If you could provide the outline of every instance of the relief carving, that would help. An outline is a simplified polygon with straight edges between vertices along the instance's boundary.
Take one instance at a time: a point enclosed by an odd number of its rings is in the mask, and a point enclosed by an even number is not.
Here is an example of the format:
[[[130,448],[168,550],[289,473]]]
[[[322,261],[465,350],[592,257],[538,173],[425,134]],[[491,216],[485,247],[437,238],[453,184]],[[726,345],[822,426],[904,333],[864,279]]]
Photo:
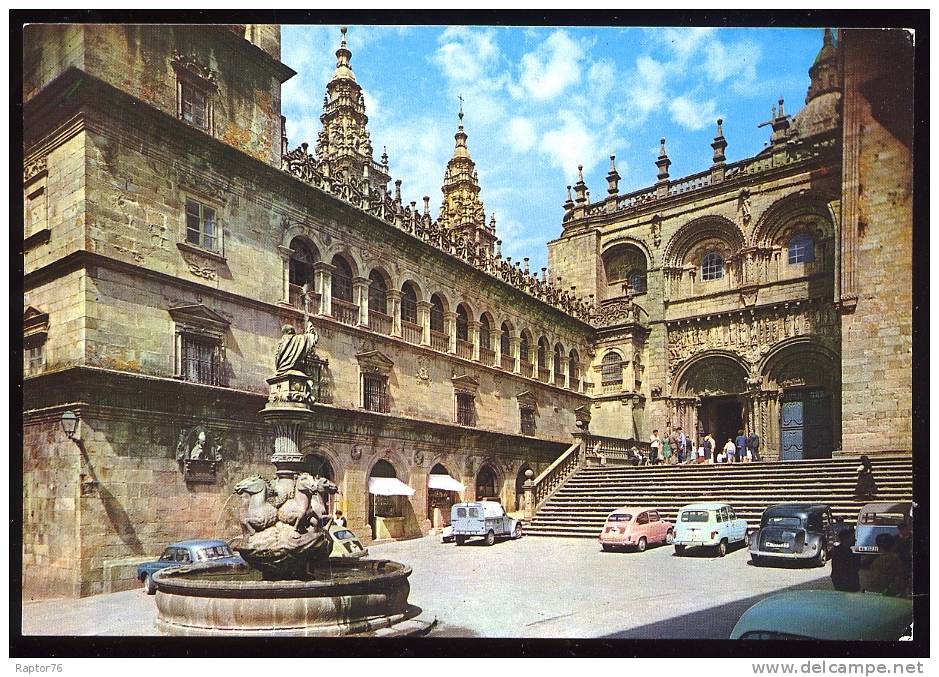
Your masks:
[[[47,170],[47,157],[41,157],[26,164],[24,168],[24,175],[23,177],[24,183],[41,173]]]

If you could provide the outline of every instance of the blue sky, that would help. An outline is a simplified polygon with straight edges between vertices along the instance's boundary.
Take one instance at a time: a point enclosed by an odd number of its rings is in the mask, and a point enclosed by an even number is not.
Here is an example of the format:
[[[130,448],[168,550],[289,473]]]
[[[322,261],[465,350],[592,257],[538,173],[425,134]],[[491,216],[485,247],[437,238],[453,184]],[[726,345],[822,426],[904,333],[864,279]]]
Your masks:
[[[356,78],[363,88],[376,160],[386,145],[393,177],[402,180],[403,198],[420,202],[429,194],[434,218],[440,210],[442,177],[454,143],[460,94],[463,98],[468,145],[477,166],[487,218],[495,212],[503,254],[517,259],[528,255],[535,270],[546,264],[546,242],[560,235],[565,186],[576,181],[577,164],[582,164],[593,201],[605,196],[610,154],[616,154],[621,194],[655,183],[658,138],[665,136],[673,179],[706,169],[710,165],[716,118],[723,117],[729,163],[758,153],[769,139],[770,128],[756,126],[770,118],[772,105],[782,96],[789,114],[801,110],[809,82],[808,69],[822,44],[822,29],[754,29],[562,27],[350,26],[347,39]],[[340,38],[339,26],[283,26],[282,60],[299,73],[283,86],[283,110],[291,149],[303,141],[315,145],[325,87],[333,71]]]

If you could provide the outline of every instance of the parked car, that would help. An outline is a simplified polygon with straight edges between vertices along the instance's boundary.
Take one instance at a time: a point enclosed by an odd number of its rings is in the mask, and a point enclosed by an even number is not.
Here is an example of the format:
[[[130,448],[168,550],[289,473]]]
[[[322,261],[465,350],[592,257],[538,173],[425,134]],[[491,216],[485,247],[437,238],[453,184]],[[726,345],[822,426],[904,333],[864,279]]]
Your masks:
[[[822,504],[794,504],[773,505],[765,509],[761,518],[760,528],[752,534],[749,543],[749,552],[752,561],[756,566],[771,560],[794,559],[810,561],[817,566],[824,566],[831,551],[838,543],[837,525],[832,516],[830,506]]]
[[[454,504],[451,509],[451,524],[453,528],[453,535],[457,545],[463,545],[469,538],[479,536],[484,538],[487,545],[492,545],[497,538],[509,537],[515,539],[522,538],[522,522],[507,515],[502,505],[495,501],[480,501]]]
[[[226,541],[211,539],[195,539],[178,542],[168,546],[158,560],[139,564],[137,570],[137,577],[141,582],[146,593],[151,595],[156,593],[156,586],[153,580],[153,574],[159,570],[204,562],[209,562],[223,564],[247,564],[240,556],[233,552]]]
[[[449,543],[454,542],[455,538],[453,532],[453,525],[448,525],[442,528],[441,535],[441,541],[444,543]]]
[[[367,556],[369,550],[363,546],[358,536],[346,527],[337,524],[331,520],[328,527],[328,532],[333,542],[333,546],[330,555],[331,557],[352,558],[359,558]]]
[[[736,517],[733,507],[723,503],[709,502],[690,504],[681,508],[676,522],[674,540],[675,554],[679,556],[683,555],[687,547],[703,546],[712,548],[717,555],[723,557],[726,553],[730,545],[740,542],[745,542],[747,535],[747,521]]]
[[[879,502],[868,504],[862,507],[859,513],[855,530],[855,543],[852,550],[866,559],[871,559],[877,554],[876,537],[883,532],[896,536],[898,528],[903,525],[911,525],[911,502],[905,502],[895,503]]]
[[[731,632],[730,639],[780,640],[793,639],[848,641],[870,640],[895,641],[911,634],[912,614],[912,603],[910,599],[889,597],[870,593],[855,593],[821,590],[801,590],[776,594],[759,601],[744,612]]]
[[[616,509],[609,514],[599,538],[603,550],[608,551],[616,549],[634,548],[640,552],[645,551],[648,545],[665,543],[671,545],[674,535],[674,525],[660,516],[658,510],[649,508],[629,506]]]

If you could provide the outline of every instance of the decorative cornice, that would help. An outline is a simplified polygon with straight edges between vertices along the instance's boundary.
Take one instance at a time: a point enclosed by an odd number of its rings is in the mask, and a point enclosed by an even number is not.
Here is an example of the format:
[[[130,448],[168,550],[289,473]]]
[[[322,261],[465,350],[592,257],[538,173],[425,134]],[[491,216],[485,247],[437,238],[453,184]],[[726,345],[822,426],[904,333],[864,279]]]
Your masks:
[[[24,168],[23,178],[24,184],[40,174],[47,171],[47,158],[45,155],[27,163]]]

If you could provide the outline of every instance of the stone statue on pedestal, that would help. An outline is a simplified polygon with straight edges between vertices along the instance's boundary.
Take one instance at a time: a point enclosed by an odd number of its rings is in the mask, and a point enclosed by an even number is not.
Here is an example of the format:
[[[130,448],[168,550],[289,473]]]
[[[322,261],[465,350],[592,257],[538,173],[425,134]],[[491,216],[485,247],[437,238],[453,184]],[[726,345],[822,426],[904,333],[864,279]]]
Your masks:
[[[318,336],[312,324],[307,319],[306,326],[306,333],[298,335],[292,325],[284,325],[282,329],[283,335],[277,346],[275,356],[275,368],[277,376],[282,376],[292,371],[305,373],[304,362],[308,355],[316,356],[315,347],[318,341]]]

